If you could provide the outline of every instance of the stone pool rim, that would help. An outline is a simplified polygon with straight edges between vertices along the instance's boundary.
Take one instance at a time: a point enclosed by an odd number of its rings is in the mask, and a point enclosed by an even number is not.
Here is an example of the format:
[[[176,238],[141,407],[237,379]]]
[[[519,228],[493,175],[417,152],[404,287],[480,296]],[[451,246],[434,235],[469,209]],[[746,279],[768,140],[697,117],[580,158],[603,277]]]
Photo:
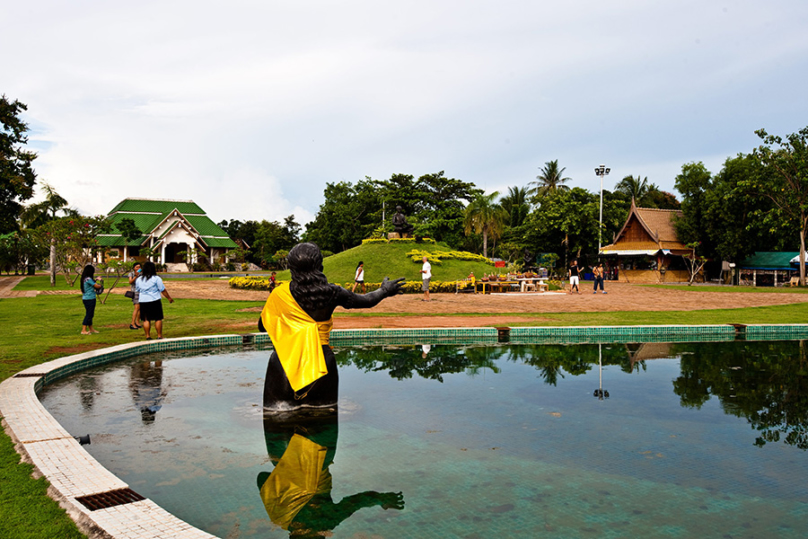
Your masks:
[[[115,539],[153,537],[172,539],[213,539],[217,537],[193,526],[170,513],[148,498],[144,499],[129,489],[129,485],[100,464],[55,420],[39,401],[38,394],[45,386],[60,379],[93,367],[142,355],[160,352],[272,343],[265,333],[188,337],[128,343],[59,358],[21,371],[0,383],[0,415],[5,432],[10,436],[23,461],[33,465],[33,477],[46,477],[49,483],[48,492],[89,537],[110,537]],[[331,342],[334,347],[374,344],[495,344],[505,342],[516,344],[577,344],[647,342],[669,342],[808,339],[808,324],[722,324],[694,326],[684,325],[530,327],[425,328],[415,329],[348,329],[331,331]],[[87,497],[99,497],[118,498],[124,502],[101,509],[89,510]]]

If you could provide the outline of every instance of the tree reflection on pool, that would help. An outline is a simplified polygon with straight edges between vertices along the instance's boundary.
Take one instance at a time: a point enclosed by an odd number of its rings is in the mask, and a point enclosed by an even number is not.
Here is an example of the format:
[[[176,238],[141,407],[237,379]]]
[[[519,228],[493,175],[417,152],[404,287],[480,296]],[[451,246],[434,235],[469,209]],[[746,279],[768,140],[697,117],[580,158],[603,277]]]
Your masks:
[[[302,421],[262,417],[261,397],[268,350],[219,350],[204,354],[147,356],[81,373],[47,388],[41,397],[48,410],[74,435],[91,434],[90,453],[138,492],[196,526],[222,537],[418,537],[436,534],[451,537],[530,536],[765,536],[802,537],[807,509],[808,360],[801,342],[733,342],[721,343],[460,346],[454,345],[405,345],[336,349],[341,381],[339,415]],[[609,399],[593,398],[600,386],[609,392]]]

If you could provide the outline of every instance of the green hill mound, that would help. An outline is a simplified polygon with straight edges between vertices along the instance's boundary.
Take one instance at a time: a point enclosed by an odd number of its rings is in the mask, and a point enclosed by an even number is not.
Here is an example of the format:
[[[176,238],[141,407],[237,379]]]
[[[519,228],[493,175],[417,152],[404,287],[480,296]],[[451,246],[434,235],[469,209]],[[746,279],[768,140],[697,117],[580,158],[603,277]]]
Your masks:
[[[446,245],[426,243],[394,243],[372,243],[355,247],[324,259],[324,272],[330,282],[342,284],[353,282],[356,268],[359,261],[363,261],[365,269],[365,281],[368,283],[381,282],[385,276],[392,278],[404,277],[409,281],[420,281],[421,262],[415,263],[405,254],[415,249],[432,253],[438,251],[453,251]],[[432,263],[433,281],[452,281],[466,278],[472,270],[478,278],[487,273],[492,273],[496,270],[493,265],[480,261],[457,260],[443,258],[439,264]],[[288,280],[290,275],[289,270],[277,273],[280,280]]]

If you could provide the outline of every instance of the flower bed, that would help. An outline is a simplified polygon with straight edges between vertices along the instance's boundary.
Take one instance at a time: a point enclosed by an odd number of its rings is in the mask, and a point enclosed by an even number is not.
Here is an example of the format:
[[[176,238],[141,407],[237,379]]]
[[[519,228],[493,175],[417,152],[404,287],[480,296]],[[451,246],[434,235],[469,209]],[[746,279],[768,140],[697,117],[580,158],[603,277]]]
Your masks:
[[[423,256],[427,257],[428,261],[432,264],[441,265],[441,259],[452,259],[468,261],[482,262],[490,265],[494,265],[492,261],[484,256],[464,251],[437,251],[431,252],[415,249],[413,249],[405,254],[414,262],[421,263]]]

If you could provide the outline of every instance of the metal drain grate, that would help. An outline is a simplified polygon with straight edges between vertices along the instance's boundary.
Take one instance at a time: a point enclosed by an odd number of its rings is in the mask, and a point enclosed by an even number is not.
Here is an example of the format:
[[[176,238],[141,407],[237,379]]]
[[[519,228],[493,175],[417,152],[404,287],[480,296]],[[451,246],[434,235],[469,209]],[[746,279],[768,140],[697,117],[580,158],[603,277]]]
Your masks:
[[[146,499],[129,488],[125,488],[86,496],[78,497],[75,499],[91,511],[108,508],[138,501]]]
[[[13,376],[14,378],[31,377],[40,377],[44,376],[44,374],[38,373],[18,373]]]

